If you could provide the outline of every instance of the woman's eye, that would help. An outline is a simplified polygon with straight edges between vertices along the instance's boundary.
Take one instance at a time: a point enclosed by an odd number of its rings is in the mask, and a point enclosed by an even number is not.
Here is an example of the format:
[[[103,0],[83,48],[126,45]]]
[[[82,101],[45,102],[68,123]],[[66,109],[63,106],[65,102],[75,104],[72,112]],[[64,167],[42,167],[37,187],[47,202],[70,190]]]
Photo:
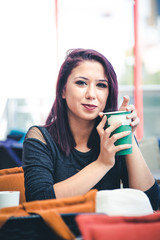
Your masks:
[[[80,85],[86,85],[86,82],[81,80],[75,82],[77,83],[75,84]]]
[[[102,83],[98,83],[97,86],[100,88],[107,88],[108,86],[106,84]]]

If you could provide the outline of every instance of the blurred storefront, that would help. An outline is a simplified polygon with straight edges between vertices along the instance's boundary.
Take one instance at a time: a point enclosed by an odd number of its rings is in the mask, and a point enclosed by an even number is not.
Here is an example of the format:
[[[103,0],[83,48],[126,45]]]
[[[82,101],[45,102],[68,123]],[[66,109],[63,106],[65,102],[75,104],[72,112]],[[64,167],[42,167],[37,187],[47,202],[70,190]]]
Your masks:
[[[128,0],[60,0],[56,1],[46,0],[42,1],[36,0],[29,1],[7,0],[0,2],[0,16],[2,25],[0,25],[1,38],[0,43],[1,52],[0,61],[2,68],[0,75],[2,86],[0,91],[2,100],[0,104],[0,138],[4,139],[11,130],[16,129],[26,132],[29,127],[34,124],[43,124],[52,104],[55,94],[55,86],[57,71],[63,61],[67,50],[78,47],[91,48],[95,49],[103,53],[110,61],[113,65],[117,74],[119,83],[119,103],[121,102],[123,95],[129,95],[133,104],[134,102],[134,13],[134,0]],[[160,53],[160,0],[139,0],[139,37],[142,77],[143,103],[144,138],[152,136],[160,137],[160,63],[159,59]],[[57,12],[55,6],[55,2],[57,2]]]

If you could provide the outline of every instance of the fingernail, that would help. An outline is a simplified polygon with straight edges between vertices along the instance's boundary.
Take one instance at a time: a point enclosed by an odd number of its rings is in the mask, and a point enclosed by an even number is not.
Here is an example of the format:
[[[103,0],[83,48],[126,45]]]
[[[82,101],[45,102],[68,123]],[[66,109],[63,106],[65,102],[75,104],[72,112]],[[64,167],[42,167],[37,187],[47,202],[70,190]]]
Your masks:
[[[126,95],[122,98],[124,98],[128,100],[128,96]]]
[[[127,134],[130,134],[132,132],[130,131],[126,131]]]

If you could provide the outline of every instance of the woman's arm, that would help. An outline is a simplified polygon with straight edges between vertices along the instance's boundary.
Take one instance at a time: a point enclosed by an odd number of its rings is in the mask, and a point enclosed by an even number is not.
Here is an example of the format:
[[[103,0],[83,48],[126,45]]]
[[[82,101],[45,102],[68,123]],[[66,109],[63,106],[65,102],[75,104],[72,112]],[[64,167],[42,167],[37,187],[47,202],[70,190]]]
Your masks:
[[[127,96],[125,96],[122,104],[119,110],[131,111],[131,114],[127,116],[132,120],[131,124],[132,128],[132,147],[133,151],[132,154],[126,155],[126,162],[128,173],[129,182],[129,186],[132,188],[138,189],[144,191],[145,191],[152,187],[155,182],[150,170],[147,165],[135,140],[134,133],[139,123],[139,119],[136,112],[134,105],[129,105],[129,97]]]
[[[131,133],[129,131],[116,134],[111,137],[109,137],[113,131],[121,125],[121,123],[117,123],[104,130],[104,126],[106,122],[106,116],[104,116],[100,124],[98,125],[97,130],[100,136],[101,142],[101,144],[100,149],[101,147],[100,153],[97,160],[92,163],[88,165],[76,174],[73,176],[61,182],[54,184],[54,188],[55,194],[57,198],[68,197],[83,194],[85,193],[95,186],[110,169],[114,166],[115,162],[115,153],[118,151],[125,149],[132,147],[131,146],[127,144],[118,146],[115,146],[114,143],[118,139],[126,136]]]
[[[132,150],[133,150],[132,154],[127,155],[126,158],[126,162],[128,173],[129,182],[129,186],[132,188],[138,189],[143,191],[147,191],[148,189],[152,187],[155,181],[153,176],[152,176],[151,172],[146,163],[136,142],[134,136],[132,136]]]
[[[126,156],[126,164],[128,172],[129,187],[131,188],[138,189],[145,192],[149,199],[154,210],[157,210],[159,206],[160,194],[160,189],[157,183],[151,173],[141,153],[136,141],[135,140],[134,136],[132,140],[133,142],[133,146],[132,144],[133,152],[133,153],[129,155]]]
[[[53,186],[56,197],[57,198],[69,197],[79,195],[84,194],[87,192],[97,184],[102,178],[110,169],[112,167],[104,165],[102,162],[97,159],[97,160],[88,165],[77,173],[71,177],[65,180],[55,184]]]
[[[24,142],[23,151],[23,166],[25,177],[25,181],[26,197],[27,201],[52,198],[58,198],[69,197],[84,194],[96,185],[110,169],[114,166],[115,162],[115,150],[113,151],[114,148],[118,150],[123,150],[126,146],[115,147],[112,142],[115,137],[109,138],[106,141],[106,136],[109,136],[112,131],[121,124],[117,123],[113,126],[104,131],[103,126],[104,126],[106,120],[104,117],[99,127],[99,131],[101,131],[101,152],[97,160],[91,163],[74,175],[63,181],[56,183],[53,174],[55,168],[54,157],[56,159],[56,155],[53,157],[49,149],[48,145],[45,141],[40,131],[35,127],[30,129]],[[116,135],[116,139],[126,136],[128,133],[124,132]]]
[[[141,190],[145,192],[149,199],[154,210],[157,210],[159,206],[160,196],[160,189],[157,183],[152,175],[150,170],[145,161],[138,146],[134,136],[134,133],[139,123],[139,119],[136,112],[134,105],[128,105],[129,103],[129,98],[127,95],[124,99],[122,104],[120,108],[121,112],[123,110],[131,111],[129,118],[133,119],[132,120],[131,124],[133,133],[132,136],[132,143],[133,153],[129,155],[126,155],[126,163],[128,174],[129,187]]]

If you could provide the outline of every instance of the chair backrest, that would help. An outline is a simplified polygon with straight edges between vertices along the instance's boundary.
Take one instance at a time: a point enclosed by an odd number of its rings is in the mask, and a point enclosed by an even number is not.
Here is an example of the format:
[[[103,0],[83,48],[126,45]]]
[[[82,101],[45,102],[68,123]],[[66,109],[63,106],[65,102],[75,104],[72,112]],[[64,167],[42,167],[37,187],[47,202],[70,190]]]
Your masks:
[[[159,149],[158,140],[156,137],[150,137],[152,138],[145,139],[139,142],[139,146],[146,162],[152,172],[153,171],[159,169],[160,169],[160,153]]]
[[[26,201],[25,194],[24,179],[24,175],[23,168],[21,167],[14,167],[16,168],[12,168],[4,169],[0,170],[0,191],[20,191],[20,204]]]

